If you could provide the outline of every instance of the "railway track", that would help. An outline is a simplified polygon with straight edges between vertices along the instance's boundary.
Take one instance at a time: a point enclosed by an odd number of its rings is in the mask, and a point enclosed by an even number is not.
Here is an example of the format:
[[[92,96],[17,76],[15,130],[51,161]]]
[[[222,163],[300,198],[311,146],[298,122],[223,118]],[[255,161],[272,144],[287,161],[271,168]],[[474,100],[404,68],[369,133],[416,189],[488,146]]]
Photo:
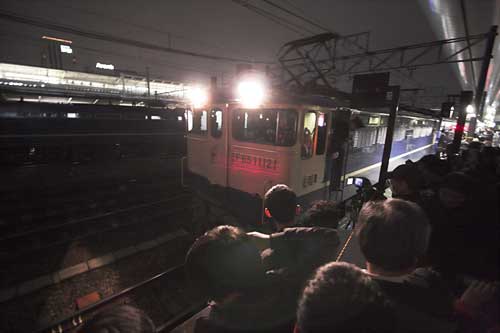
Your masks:
[[[120,304],[132,304],[141,308],[152,318],[156,325],[158,332],[167,332],[194,313],[202,309],[205,303],[201,300],[194,299],[190,298],[188,293],[184,275],[183,264],[168,269],[147,279],[126,288],[64,318],[59,319],[44,327],[38,329],[37,333],[55,333],[74,332],[79,326],[98,312],[108,307]],[[140,300],[149,299],[146,303]]]
[[[118,209],[83,218],[71,219],[61,223],[51,224],[25,231],[10,234],[0,237],[1,251],[10,258],[44,250],[57,246],[84,239],[97,234],[141,223],[146,223],[153,219],[172,215],[186,209],[185,203],[189,197],[189,193],[180,189],[170,194],[167,198],[155,201]]]
[[[2,233],[6,236],[27,231],[36,228],[41,224],[46,225],[60,223],[70,219],[81,218],[88,216],[89,212],[94,215],[101,212],[151,201],[172,187],[179,186],[178,181],[160,185],[154,184],[142,184],[133,179],[124,182],[113,184],[99,190],[92,191],[92,186],[90,185],[91,190],[80,192],[76,190],[72,193],[37,193],[37,199],[29,199],[34,193],[20,193],[16,197],[4,198],[1,203],[2,207],[0,212],[2,221]]]

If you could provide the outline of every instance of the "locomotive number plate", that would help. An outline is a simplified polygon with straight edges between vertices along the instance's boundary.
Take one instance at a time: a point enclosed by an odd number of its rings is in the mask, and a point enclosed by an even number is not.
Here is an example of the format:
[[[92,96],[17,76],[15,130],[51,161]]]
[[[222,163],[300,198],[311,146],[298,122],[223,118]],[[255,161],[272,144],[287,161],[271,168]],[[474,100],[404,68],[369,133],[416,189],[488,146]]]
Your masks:
[[[231,161],[233,165],[237,165],[242,167],[253,168],[272,170],[276,170],[277,166],[277,160],[271,158],[267,158],[260,156],[245,154],[237,152],[232,152],[231,157]]]

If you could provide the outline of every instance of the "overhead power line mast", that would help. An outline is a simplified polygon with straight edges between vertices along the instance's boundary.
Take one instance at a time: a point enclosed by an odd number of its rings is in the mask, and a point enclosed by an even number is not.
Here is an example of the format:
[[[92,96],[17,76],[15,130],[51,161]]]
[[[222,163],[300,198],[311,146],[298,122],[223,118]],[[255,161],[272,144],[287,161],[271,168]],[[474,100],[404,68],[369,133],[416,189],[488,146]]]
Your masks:
[[[489,32],[481,34],[404,46],[388,49],[372,51],[366,50],[355,53],[342,46],[347,43],[351,44],[364,36],[361,34],[342,36],[332,33],[326,33],[289,42],[282,47],[278,58],[281,68],[281,75],[284,85],[295,84],[300,87],[304,87],[311,83],[320,83],[331,89],[335,86],[335,79],[347,75],[403,69],[412,70],[422,67],[432,65],[489,60],[491,53],[485,53],[478,56],[473,56],[472,47],[482,44],[487,45],[496,34],[496,25]],[[458,51],[449,53],[448,47],[456,44]]]

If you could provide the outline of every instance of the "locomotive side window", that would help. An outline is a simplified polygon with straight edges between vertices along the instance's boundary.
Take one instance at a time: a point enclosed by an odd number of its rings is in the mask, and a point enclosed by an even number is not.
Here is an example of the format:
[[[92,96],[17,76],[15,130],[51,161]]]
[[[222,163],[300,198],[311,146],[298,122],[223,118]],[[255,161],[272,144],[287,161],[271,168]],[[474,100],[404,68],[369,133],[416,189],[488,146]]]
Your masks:
[[[211,129],[210,129],[212,137],[217,138],[221,137],[222,135],[223,118],[222,117],[222,110],[218,109],[212,109],[211,112],[210,119],[210,123]]]
[[[328,114],[323,113],[319,113],[318,118],[318,131],[316,151],[316,155],[321,155],[325,153],[326,144],[327,136],[327,122]]]
[[[233,112],[233,137],[238,140],[242,141],[283,146],[294,146],[296,139],[297,115],[296,111],[292,110],[262,109],[252,110],[239,109]]]
[[[193,110],[195,111],[188,110],[188,131],[191,133],[201,135],[206,135],[207,133],[207,111],[205,110]]]
[[[297,113],[295,111],[291,111],[280,110],[278,113],[278,134],[276,140],[276,144],[282,146],[291,146],[295,144],[296,140],[297,117]]]
[[[186,110],[185,117],[186,115],[187,125],[188,132],[191,132],[193,128],[193,111],[191,110]]]
[[[308,111],[304,116],[304,127],[302,133],[302,144],[301,155],[302,159],[308,159],[313,156],[314,148],[314,140],[316,131],[317,117],[315,111]]]

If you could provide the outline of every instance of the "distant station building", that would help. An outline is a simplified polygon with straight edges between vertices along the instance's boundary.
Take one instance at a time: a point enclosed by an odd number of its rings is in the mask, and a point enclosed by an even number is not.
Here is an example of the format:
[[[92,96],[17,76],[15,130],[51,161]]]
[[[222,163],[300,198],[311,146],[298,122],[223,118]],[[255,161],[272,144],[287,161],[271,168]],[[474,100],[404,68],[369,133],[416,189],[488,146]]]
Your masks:
[[[120,73],[115,71],[110,71],[110,75],[97,74],[31,66],[4,63],[0,63],[0,98],[4,101],[15,101],[84,104],[99,104],[136,105],[141,106],[152,100],[182,102],[188,94],[189,86],[183,83],[152,79]]]

